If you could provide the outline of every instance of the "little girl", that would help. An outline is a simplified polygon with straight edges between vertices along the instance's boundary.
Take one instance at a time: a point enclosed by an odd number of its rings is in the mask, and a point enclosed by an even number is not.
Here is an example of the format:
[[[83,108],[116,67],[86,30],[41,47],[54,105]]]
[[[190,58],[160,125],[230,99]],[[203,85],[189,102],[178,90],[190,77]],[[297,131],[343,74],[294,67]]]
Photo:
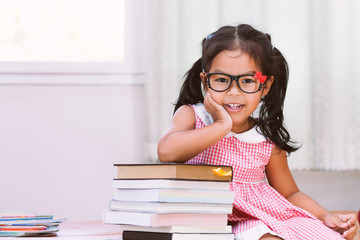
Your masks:
[[[158,156],[161,162],[185,162],[191,164],[220,164],[233,166],[233,181],[230,188],[235,194],[233,213],[228,218],[237,239],[312,239],[352,239],[356,233],[355,215],[332,214],[299,190],[290,172],[287,162],[287,155],[297,150],[283,122],[283,106],[288,80],[288,64],[278,49],[273,46],[269,35],[256,30],[247,24],[238,26],[226,26],[207,36],[202,42],[202,56],[188,72],[175,107],[175,111],[170,128],[161,139],[158,145]]]

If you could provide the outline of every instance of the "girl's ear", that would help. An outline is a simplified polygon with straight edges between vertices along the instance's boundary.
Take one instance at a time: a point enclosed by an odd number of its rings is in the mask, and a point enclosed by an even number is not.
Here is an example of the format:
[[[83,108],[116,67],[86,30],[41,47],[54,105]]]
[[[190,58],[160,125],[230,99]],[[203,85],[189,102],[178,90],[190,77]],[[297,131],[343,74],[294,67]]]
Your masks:
[[[270,90],[271,86],[274,81],[274,76],[271,76],[270,78],[265,81],[262,92],[262,96],[266,96]]]
[[[207,86],[206,81],[205,74],[206,73],[202,72],[201,71],[200,76],[203,88],[204,91],[207,91]]]

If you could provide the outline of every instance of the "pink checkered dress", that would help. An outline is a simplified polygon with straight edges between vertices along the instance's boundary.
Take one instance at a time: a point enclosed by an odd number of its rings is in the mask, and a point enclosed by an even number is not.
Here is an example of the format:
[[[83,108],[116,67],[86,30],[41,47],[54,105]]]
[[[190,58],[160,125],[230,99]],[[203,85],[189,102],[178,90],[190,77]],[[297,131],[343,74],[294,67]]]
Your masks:
[[[266,139],[253,128],[247,132],[240,134],[230,133],[216,144],[212,146],[186,163],[193,164],[208,164],[233,165],[233,181],[231,184],[231,189],[235,195],[233,212],[228,217],[230,223],[233,227],[233,231],[236,235],[236,239],[259,239],[263,234],[268,233],[279,236],[287,240],[298,239],[318,240],[343,239],[340,234],[327,227],[319,220],[307,211],[293,205],[274,189],[265,182],[265,176],[264,171],[272,151],[274,144]],[[200,128],[212,123],[212,118],[205,110],[202,104],[192,105],[196,115],[196,121],[195,128]]]

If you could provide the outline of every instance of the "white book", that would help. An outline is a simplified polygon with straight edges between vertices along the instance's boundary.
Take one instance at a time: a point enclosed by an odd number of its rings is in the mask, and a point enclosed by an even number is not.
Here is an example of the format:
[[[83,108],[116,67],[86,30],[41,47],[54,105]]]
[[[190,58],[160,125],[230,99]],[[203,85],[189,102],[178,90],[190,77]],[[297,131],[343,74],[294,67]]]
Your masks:
[[[113,189],[113,200],[124,201],[149,202],[176,202],[211,203],[220,203],[224,204],[233,203],[234,194],[232,191],[218,190],[198,190],[176,189],[117,189]]]
[[[112,200],[110,202],[110,210],[126,211],[149,212],[161,214],[168,213],[208,213],[221,214],[225,213],[228,214],[232,213],[233,205],[230,203],[226,204],[210,203],[185,203],[163,202],[128,202]]]
[[[168,233],[152,232],[130,231],[124,231],[122,235],[123,239],[124,240],[140,240],[149,239],[164,240],[234,240],[234,234],[230,233],[210,233],[212,234],[206,233]]]
[[[114,211],[106,209],[103,216],[103,222],[107,224],[125,224],[130,225],[149,226],[153,227],[166,226],[176,225],[195,226],[199,225],[214,226],[227,226],[227,214],[158,214],[152,213],[134,212]]]
[[[59,218],[54,218],[52,219],[45,219],[27,220],[23,220],[5,221],[0,221],[0,225],[11,225],[15,224],[22,225],[38,225],[53,226],[57,226],[61,223],[67,220],[65,219],[67,218],[57,219]]]
[[[165,179],[113,179],[113,188],[124,188],[135,189],[142,188],[140,189],[155,188],[160,188],[181,189],[197,189],[220,190],[229,190],[230,186],[230,182],[208,181],[182,180]]]
[[[232,233],[232,229],[231,225],[223,226],[183,226],[175,225],[171,226],[155,227],[150,227],[131,225],[120,225],[120,231],[136,231],[155,232],[176,233]]]

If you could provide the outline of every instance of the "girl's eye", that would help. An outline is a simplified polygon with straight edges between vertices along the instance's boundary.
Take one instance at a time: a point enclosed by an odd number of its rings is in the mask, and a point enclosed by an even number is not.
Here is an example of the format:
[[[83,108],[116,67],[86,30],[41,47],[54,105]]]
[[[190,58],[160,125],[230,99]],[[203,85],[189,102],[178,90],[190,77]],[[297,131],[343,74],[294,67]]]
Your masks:
[[[218,82],[225,83],[229,81],[225,78],[217,78],[216,81]]]
[[[249,78],[245,78],[247,79],[244,79],[243,78],[242,83],[245,83],[249,84],[254,82],[254,80]]]

